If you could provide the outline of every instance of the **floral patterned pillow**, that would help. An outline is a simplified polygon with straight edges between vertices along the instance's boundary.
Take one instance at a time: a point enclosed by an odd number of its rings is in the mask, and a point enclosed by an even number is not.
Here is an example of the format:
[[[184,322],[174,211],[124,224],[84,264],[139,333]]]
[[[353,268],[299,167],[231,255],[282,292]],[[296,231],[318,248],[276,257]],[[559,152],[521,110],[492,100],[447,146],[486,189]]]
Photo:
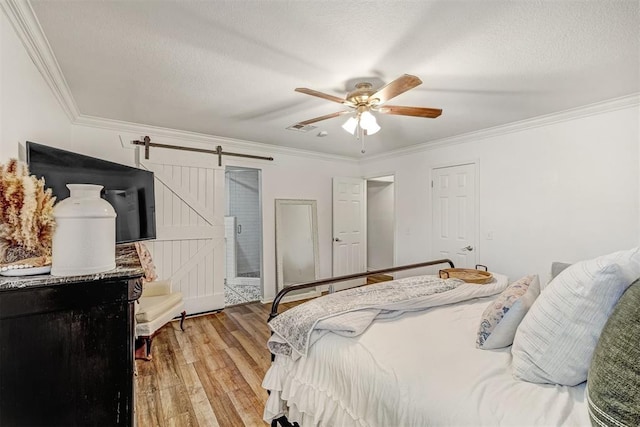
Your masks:
[[[149,282],[157,280],[158,277],[156,273],[155,266],[153,262],[152,257],[148,249],[144,243],[139,242],[135,242],[134,245],[140,260],[141,265],[145,273],[143,279],[144,282]]]
[[[501,293],[499,297],[488,306],[483,313],[477,336],[476,347],[482,349],[494,349],[506,347],[513,343],[517,328],[540,292],[539,278],[536,274],[523,277],[510,285]]]

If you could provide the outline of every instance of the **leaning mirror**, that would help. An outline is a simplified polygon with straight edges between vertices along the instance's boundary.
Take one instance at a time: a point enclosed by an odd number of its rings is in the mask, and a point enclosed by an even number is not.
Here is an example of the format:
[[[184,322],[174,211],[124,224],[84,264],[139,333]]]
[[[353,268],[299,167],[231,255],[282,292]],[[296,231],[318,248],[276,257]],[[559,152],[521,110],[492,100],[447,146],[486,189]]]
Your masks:
[[[275,199],[276,230],[276,257],[277,263],[276,270],[278,291],[285,287],[315,280],[319,277],[317,214],[316,200],[282,199]],[[315,293],[315,289],[296,291],[296,298],[307,297],[309,293]]]

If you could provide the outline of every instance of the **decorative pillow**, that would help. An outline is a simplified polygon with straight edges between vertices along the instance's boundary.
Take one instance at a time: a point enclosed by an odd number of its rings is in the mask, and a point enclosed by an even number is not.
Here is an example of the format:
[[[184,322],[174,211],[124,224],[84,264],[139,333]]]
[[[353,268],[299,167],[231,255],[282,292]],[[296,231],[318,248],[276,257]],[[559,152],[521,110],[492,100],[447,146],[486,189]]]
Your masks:
[[[551,269],[551,275],[549,281],[546,285],[545,285],[541,283],[541,291],[543,291],[550,282],[556,277],[564,270],[572,264],[560,262],[552,262]]]
[[[593,425],[640,426],[640,281],[635,281],[622,296],[602,331],[588,372],[587,391],[588,410]]]
[[[551,271],[551,278],[552,280],[556,277],[563,271],[570,266],[572,265],[568,263],[558,262],[552,262]]]
[[[134,245],[136,249],[142,267],[144,271],[143,282],[149,282],[157,280],[158,277],[156,273],[155,266],[153,262],[152,257],[148,249],[144,243],[140,242],[135,242]]]
[[[640,276],[640,248],[634,248],[571,265],[550,282],[537,299],[517,330],[512,349],[513,362],[512,367],[514,377],[534,383],[547,383],[573,386],[585,381],[592,355],[603,327],[619,298],[632,282]]]
[[[511,284],[501,293],[499,297],[488,306],[483,313],[477,336],[476,347],[482,349],[494,349],[506,347],[512,344],[519,324],[540,293],[540,287],[539,280],[537,275],[526,276]]]

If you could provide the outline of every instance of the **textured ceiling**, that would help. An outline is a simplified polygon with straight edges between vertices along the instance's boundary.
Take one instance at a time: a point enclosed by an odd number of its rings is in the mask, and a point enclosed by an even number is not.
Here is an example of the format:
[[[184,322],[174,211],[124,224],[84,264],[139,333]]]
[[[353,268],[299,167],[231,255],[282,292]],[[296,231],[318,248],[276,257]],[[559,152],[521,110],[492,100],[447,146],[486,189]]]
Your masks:
[[[316,123],[318,129],[307,133],[285,130],[288,126],[307,119],[341,110],[341,105],[293,91],[297,87],[306,87],[343,97],[355,79],[367,77],[382,85],[406,73],[420,77],[424,84],[395,98],[391,104],[443,108],[443,115],[436,119],[378,115],[382,131],[366,139],[366,156],[475,131],[640,92],[640,1],[342,1],[336,0],[290,1],[103,1],[31,0],[31,5],[48,40],[81,114],[353,157],[361,156],[357,140],[340,128],[345,116]],[[327,137],[315,136],[325,130]]]

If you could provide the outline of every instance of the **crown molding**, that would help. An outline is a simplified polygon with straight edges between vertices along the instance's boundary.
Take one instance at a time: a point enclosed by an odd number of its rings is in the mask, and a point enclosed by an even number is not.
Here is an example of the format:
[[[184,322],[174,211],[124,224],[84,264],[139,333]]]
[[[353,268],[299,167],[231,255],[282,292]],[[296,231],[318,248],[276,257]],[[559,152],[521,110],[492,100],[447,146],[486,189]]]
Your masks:
[[[27,0],[1,0],[0,6],[11,23],[15,31],[38,70],[50,88],[71,122],[75,120],[79,113],[77,106],[57,61],[31,6]]]
[[[633,94],[559,112],[485,129],[423,143],[361,159],[360,163],[365,164],[376,160],[393,158],[409,154],[414,154],[442,147],[478,141],[484,139],[500,136],[525,130],[573,120],[628,108],[640,105],[640,92]]]
[[[73,123],[75,125],[136,134],[141,136],[148,135],[153,138],[157,137],[178,140],[195,144],[202,144],[208,147],[218,145],[227,144],[236,149],[245,149],[260,153],[267,155],[280,154],[311,158],[316,160],[337,161],[359,165],[359,159],[343,156],[322,153],[305,150],[230,138],[154,126],[84,115],[79,115]]]

